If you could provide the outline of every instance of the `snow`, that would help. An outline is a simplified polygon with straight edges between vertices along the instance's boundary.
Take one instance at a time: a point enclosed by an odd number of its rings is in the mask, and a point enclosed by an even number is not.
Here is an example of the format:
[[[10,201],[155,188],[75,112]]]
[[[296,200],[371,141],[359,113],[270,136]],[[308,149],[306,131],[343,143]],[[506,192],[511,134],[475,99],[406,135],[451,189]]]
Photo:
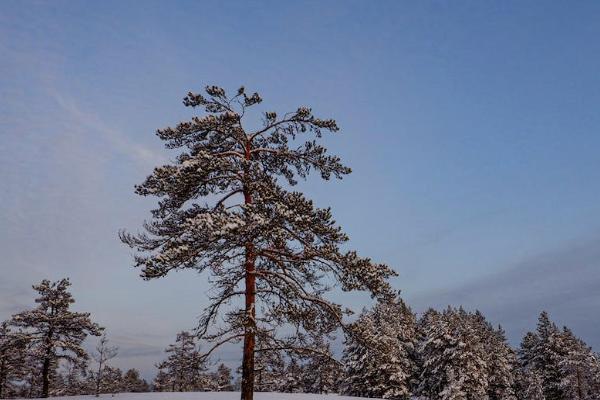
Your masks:
[[[99,398],[104,399],[127,400],[224,400],[240,400],[240,392],[152,392],[150,393],[120,393],[113,396],[109,394],[102,394]],[[359,400],[362,398],[344,396],[295,393],[266,393],[256,392],[253,397],[257,400]],[[96,398],[92,395],[87,396],[78,396],[50,397],[54,400],[91,400]]]

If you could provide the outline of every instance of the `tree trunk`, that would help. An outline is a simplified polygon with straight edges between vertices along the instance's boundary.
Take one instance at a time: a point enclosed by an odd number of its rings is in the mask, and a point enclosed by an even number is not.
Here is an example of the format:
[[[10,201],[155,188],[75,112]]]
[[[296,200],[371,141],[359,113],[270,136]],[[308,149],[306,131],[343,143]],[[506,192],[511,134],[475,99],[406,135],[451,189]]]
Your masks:
[[[5,362],[3,359],[2,364],[0,364],[0,399],[2,399],[3,389],[5,385]]]
[[[100,388],[102,376],[102,369],[103,363],[102,359],[103,355],[103,352],[100,352],[100,358],[97,376],[96,377],[96,382],[95,397],[99,397],[100,392]]]
[[[42,390],[41,397],[46,399],[49,395],[49,379],[50,363],[50,359],[49,354],[44,360],[42,371]]]
[[[255,320],[255,277],[254,272],[255,262],[254,250],[252,244],[249,244],[245,247],[247,252],[246,257],[245,269],[246,273],[245,282],[246,287],[245,302],[246,322],[244,340],[242,371],[241,400],[253,400],[254,384],[254,359],[255,337],[255,329],[256,325]]]
[[[245,265],[245,327],[242,367],[241,400],[253,400],[254,384],[254,363],[255,331],[256,326],[255,315],[255,296],[256,290],[255,261],[256,257],[253,244],[251,241],[246,244]],[[252,204],[252,197],[249,189],[244,187],[244,196],[245,204]],[[251,158],[251,144],[247,143],[245,151],[245,157],[248,162]]]

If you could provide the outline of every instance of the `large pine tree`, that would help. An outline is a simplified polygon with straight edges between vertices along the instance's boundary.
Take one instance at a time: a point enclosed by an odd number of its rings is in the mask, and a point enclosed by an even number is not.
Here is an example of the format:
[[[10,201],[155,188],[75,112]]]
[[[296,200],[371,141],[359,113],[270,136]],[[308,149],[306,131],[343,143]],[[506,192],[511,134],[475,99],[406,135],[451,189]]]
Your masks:
[[[182,149],[175,162],[157,168],[136,190],[139,195],[160,197],[158,208],[152,212],[152,220],[145,224],[146,233],[138,235],[121,233],[121,240],[139,251],[135,261],[145,279],[162,277],[172,270],[190,268],[198,271],[211,270],[214,289],[201,320],[200,337],[214,342],[215,348],[224,343],[243,341],[242,382],[242,399],[253,399],[255,337],[259,334],[270,348],[311,352],[313,338],[333,331],[340,325],[344,313],[341,307],[323,297],[332,282],[340,282],[342,290],[367,290],[376,296],[388,295],[387,278],[394,274],[390,268],[360,257],[353,251],[343,251],[340,246],[349,240],[332,218],[331,210],[318,208],[299,192],[288,189],[315,170],[324,179],[343,177],[351,171],[312,138],[303,143],[302,138],[309,133],[318,139],[326,132],[338,132],[335,120],[316,118],[309,108],[301,107],[280,117],[274,112],[264,112],[261,127],[250,129],[246,116],[249,108],[263,101],[257,93],[248,96],[242,87],[230,98],[221,87],[206,87],[207,96],[191,93],[183,100],[186,106],[205,110],[206,114],[156,132],[169,149]],[[225,324],[212,330],[217,316],[224,314]],[[292,335],[277,334],[282,327]]]
[[[70,307],[75,301],[69,291],[70,283],[68,279],[63,279],[52,283],[48,280],[43,280],[40,284],[32,286],[40,295],[34,301],[39,304],[35,309],[18,313],[12,317],[11,324],[18,327],[25,329],[28,334],[31,355],[34,362],[40,366],[39,376],[41,381],[41,397],[48,397],[50,390],[50,384],[61,360],[76,364],[85,363],[90,357],[81,345],[88,335],[100,336],[102,328],[91,321],[90,314],[71,311]]]

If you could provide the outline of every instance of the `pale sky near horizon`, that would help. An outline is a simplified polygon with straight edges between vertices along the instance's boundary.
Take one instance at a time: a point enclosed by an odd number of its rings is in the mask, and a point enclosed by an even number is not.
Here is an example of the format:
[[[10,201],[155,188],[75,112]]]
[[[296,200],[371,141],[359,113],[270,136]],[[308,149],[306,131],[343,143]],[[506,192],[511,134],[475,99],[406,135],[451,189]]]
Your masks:
[[[71,276],[77,309],[91,312],[122,350],[115,363],[124,368],[139,367],[148,378],[177,331],[192,328],[205,300],[206,276],[185,272],[147,283],[131,266],[131,252],[117,240],[119,228],[138,229],[155,201],[134,196],[132,187],[174,154],[166,151],[153,131],[188,118],[193,114],[180,103],[185,94],[213,83],[234,92],[240,85],[262,94],[265,106],[281,113],[306,104],[319,116],[336,118],[343,132],[325,141],[355,172],[344,180],[327,183],[311,180],[301,186],[320,206],[331,206],[335,217],[351,237],[351,246],[363,254],[390,265],[400,274],[393,282],[416,311],[452,304],[481,309],[492,322],[503,324],[513,345],[533,326],[540,311],[545,308],[559,325],[565,324],[600,351],[600,156],[600,74],[600,3],[591,1],[370,2],[333,0],[288,2],[2,1],[0,12],[0,321],[33,304],[33,282]],[[338,299],[360,311],[366,296],[342,295]],[[224,361],[233,362],[238,356],[233,350],[219,354]]]

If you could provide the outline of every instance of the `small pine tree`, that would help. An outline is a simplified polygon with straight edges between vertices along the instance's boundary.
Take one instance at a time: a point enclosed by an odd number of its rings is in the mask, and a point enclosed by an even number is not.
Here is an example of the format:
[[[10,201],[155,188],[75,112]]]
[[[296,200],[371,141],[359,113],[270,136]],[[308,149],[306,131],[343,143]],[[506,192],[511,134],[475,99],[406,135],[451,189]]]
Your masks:
[[[171,384],[169,376],[166,371],[160,370],[159,370],[153,382],[153,391],[158,392],[165,392],[170,391],[171,387]]]
[[[113,367],[109,365],[104,365],[101,375],[100,391],[103,393],[108,393],[113,396],[123,390],[123,376],[122,372],[119,368]]]
[[[25,330],[30,336],[30,350],[33,358],[39,360],[41,367],[39,374],[41,382],[41,397],[48,398],[50,391],[50,383],[54,378],[61,359],[73,363],[85,363],[89,358],[87,353],[81,345],[88,335],[100,336],[102,328],[91,321],[89,313],[74,312],[69,309],[75,301],[68,290],[71,284],[68,279],[63,279],[53,283],[44,279],[40,284],[32,286],[40,295],[35,301],[39,304],[35,309],[19,313],[12,317],[11,324]]]
[[[303,369],[303,380],[304,392],[309,393],[325,394],[338,393],[340,390],[340,385],[343,374],[342,365],[333,358],[330,347],[328,343],[324,343],[319,346],[323,348],[323,354],[319,353],[314,353],[310,354],[306,357],[307,361]]]
[[[272,392],[281,391],[284,384],[285,376],[285,364],[281,352],[268,350],[262,351],[260,348],[257,352],[255,366],[256,370],[254,375],[256,380],[255,385],[255,390],[259,392]]]
[[[201,356],[196,344],[196,337],[189,332],[184,331],[177,334],[176,340],[174,344],[169,345],[165,351],[168,355],[167,359],[160,363],[157,368],[165,373],[161,378],[165,377],[170,386],[170,391],[183,391],[204,390],[208,384],[207,379],[204,373],[207,369],[204,360]],[[162,386],[166,382],[161,382]]]
[[[232,381],[233,379],[231,373],[231,369],[224,364],[220,364],[217,369],[215,376],[215,380],[217,387],[216,391],[233,391],[233,385]]]
[[[123,377],[123,391],[126,392],[137,393],[148,392],[149,388],[147,382],[141,378],[138,370],[133,368],[126,371]]]
[[[289,362],[285,369],[284,378],[280,391],[287,393],[299,393],[303,392],[303,383],[302,378],[304,373],[303,369],[303,365],[300,364],[296,358],[292,358]]]

